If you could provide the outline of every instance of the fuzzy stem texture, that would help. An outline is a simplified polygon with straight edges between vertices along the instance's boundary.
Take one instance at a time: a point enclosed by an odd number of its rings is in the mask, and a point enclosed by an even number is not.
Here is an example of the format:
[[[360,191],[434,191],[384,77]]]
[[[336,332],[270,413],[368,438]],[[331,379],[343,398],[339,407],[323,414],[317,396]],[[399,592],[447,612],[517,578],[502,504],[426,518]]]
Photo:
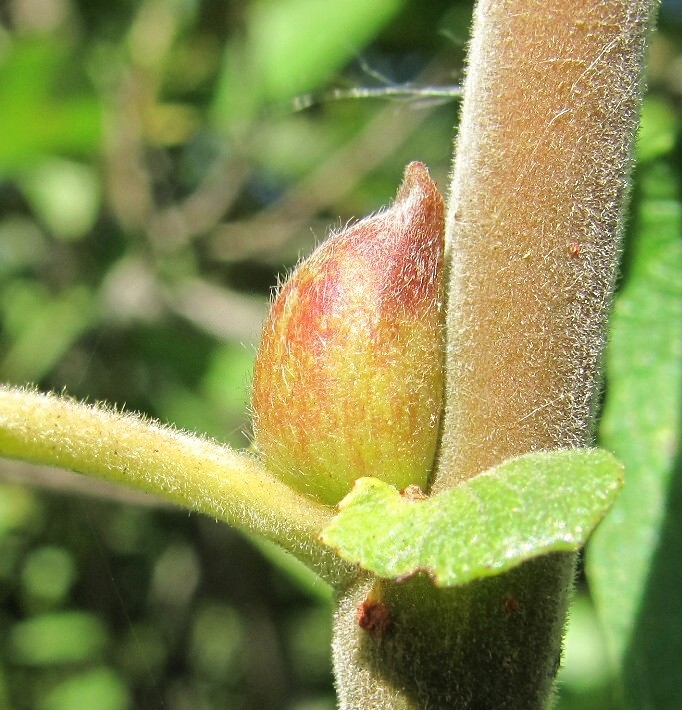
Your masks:
[[[0,456],[59,467],[143,490],[272,540],[299,558],[332,585],[339,585],[352,574],[352,568],[344,564],[319,541],[319,533],[331,518],[334,511],[296,492],[265,469],[254,456],[232,450],[213,441],[179,431],[136,416],[80,403],[66,397],[40,393],[31,390],[0,387]]]
[[[536,450],[585,445],[590,442],[607,318],[616,270],[641,93],[646,42],[655,3],[651,0],[480,0],[476,9],[446,229],[446,266],[449,270],[446,373],[446,405],[439,460],[432,490],[438,493],[512,456]],[[540,710],[550,702],[575,559],[569,554],[536,559],[507,574],[451,590],[438,590],[423,580],[400,584],[363,580],[339,596],[335,622],[334,656],[342,708],[410,709],[453,708]],[[379,609],[380,626],[369,633],[357,625],[357,604],[363,609]]]
[[[484,0],[478,5],[449,203],[447,234],[450,275],[448,318],[447,398],[440,463],[433,490],[442,490],[512,456],[535,450],[586,445],[590,441],[609,309],[616,271],[641,94],[646,39],[654,3],[650,0]]]

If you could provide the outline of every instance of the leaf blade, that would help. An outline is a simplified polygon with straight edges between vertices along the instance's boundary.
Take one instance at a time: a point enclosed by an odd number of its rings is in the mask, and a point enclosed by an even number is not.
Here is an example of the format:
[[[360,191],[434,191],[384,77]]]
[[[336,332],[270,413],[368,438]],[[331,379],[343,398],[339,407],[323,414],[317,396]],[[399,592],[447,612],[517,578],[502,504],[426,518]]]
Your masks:
[[[323,531],[322,540],[344,558],[383,578],[401,580],[419,572],[427,573],[437,586],[458,586],[479,578],[499,574],[527,560],[550,552],[574,550],[580,547],[611,505],[622,482],[622,467],[611,454],[601,450],[564,450],[531,454],[507,461],[458,487],[423,501],[410,500],[388,485],[371,478],[358,479],[354,489],[339,505],[340,512]]]
[[[682,205],[670,196],[676,187],[671,175],[658,167],[644,176],[644,198],[637,212],[638,230],[627,281],[614,306],[610,344],[606,357],[607,395],[600,430],[600,442],[618,454],[626,465],[627,479],[623,495],[614,507],[613,513],[586,548],[586,573],[615,667],[619,669],[622,707],[678,707],[682,701],[682,677],[679,672],[679,660],[682,653],[682,607],[679,602],[682,577],[682,480],[680,476],[679,431],[682,413]]]

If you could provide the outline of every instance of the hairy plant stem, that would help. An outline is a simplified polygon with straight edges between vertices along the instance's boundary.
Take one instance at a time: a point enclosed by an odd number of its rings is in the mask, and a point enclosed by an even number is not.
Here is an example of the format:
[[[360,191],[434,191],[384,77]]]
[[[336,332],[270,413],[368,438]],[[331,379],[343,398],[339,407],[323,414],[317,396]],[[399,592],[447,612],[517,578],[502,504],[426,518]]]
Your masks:
[[[615,275],[641,94],[646,43],[655,3],[651,0],[480,0],[476,10],[446,231],[449,280],[447,328],[446,405],[440,454],[432,490],[441,492],[509,457],[534,450],[586,445],[590,442],[606,325]],[[547,706],[559,659],[561,636],[574,566],[573,555],[556,555],[528,563],[511,573],[453,590],[438,590],[422,579],[400,585],[364,579],[339,595],[335,621],[334,655],[341,708],[515,708],[530,710]],[[391,629],[381,634],[363,632],[356,622],[356,607],[368,598],[382,601],[393,621]]]
[[[181,432],[134,415],[83,404],[63,396],[41,394],[31,390],[0,387],[0,455],[63,468],[146,491],[275,542],[304,562],[330,584],[337,586],[352,578],[353,568],[342,563],[319,539],[320,532],[334,514],[332,509],[296,492],[269,472],[255,457],[229,449],[213,441]]]

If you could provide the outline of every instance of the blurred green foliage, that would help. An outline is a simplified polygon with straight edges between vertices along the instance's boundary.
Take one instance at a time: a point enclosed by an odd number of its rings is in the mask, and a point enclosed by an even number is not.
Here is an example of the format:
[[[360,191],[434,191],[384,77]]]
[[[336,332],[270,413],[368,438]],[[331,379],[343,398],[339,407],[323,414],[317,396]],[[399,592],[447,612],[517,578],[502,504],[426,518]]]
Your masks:
[[[472,7],[436,1],[427,8],[401,1],[258,0],[253,2],[134,0],[116,4],[71,0],[13,0],[0,8],[0,379],[116,403],[240,447],[248,445],[248,390],[252,362],[271,287],[333,225],[378,208],[393,194],[405,163],[417,157],[428,162],[444,184],[457,104],[419,106],[378,101],[318,101],[327,89],[381,84],[363,68],[365,63],[392,81],[447,84],[458,80]],[[155,505],[117,504],[86,479],[55,480],[53,472],[31,471],[36,487],[26,488],[27,471],[3,461],[0,482],[0,709],[83,709],[333,708],[329,651],[330,634],[328,590],[282,560],[282,556],[211,521]],[[296,112],[293,99],[311,92],[313,107]]]
[[[383,0],[371,3],[347,0],[133,0],[111,4],[87,0],[11,0],[0,8],[0,379],[115,403],[238,446],[248,446],[248,390],[251,365],[270,291],[280,275],[334,226],[377,209],[393,195],[404,165],[414,158],[427,162],[438,184],[445,188],[457,107],[455,103],[326,100],[329,89],[399,83],[446,85],[460,80],[471,13],[471,0]],[[251,709],[323,710],[334,707],[329,656],[328,591],[279,561],[274,553],[209,520],[135,497],[132,503],[119,502],[92,482],[2,462],[0,466],[0,710]],[[672,3],[652,48],[652,102],[648,103],[639,151],[647,169],[638,172],[623,284],[635,269],[638,215],[651,215],[652,183],[663,187],[667,207],[655,219],[677,221],[680,208],[680,114],[682,45]],[[611,691],[615,676],[582,579],[568,634],[560,702],[562,710],[618,707]],[[295,111],[295,99],[307,94],[308,110]]]
[[[679,444],[682,433],[682,203],[682,174],[671,149],[679,138],[679,117],[661,100],[652,96],[646,107],[640,144],[637,189],[633,209],[633,233],[621,287],[611,320],[611,341],[606,362],[608,386],[600,427],[601,443],[618,453],[628,472],[628,484],[602,527],[597,531],[588,550],[587,569],[592,592],[605,627],[609,649],[622,670],[618,690],[624,707],[676,707],[682,703],[682,679],[678,671],[682,653],[682,609],[679,592],[682,581],[682,464]]]

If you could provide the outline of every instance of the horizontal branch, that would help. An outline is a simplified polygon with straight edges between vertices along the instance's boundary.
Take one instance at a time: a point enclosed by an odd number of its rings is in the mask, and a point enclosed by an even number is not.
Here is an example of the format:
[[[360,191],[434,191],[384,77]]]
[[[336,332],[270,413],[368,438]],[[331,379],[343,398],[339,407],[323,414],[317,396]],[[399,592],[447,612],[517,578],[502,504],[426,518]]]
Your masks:
[[[319,541],[319,535],[334,514],[334,510],[298,493],[276,478],[253,455],[232,450],[213,441],[175,430],[139,416],[78,402],[67,397],[41,393],[28,389],[0,388],[0,456],[57,467],[136,488],[213,517],[276,543],[294,555],[332,585],[339,585],[351,576],[352,570]]]

